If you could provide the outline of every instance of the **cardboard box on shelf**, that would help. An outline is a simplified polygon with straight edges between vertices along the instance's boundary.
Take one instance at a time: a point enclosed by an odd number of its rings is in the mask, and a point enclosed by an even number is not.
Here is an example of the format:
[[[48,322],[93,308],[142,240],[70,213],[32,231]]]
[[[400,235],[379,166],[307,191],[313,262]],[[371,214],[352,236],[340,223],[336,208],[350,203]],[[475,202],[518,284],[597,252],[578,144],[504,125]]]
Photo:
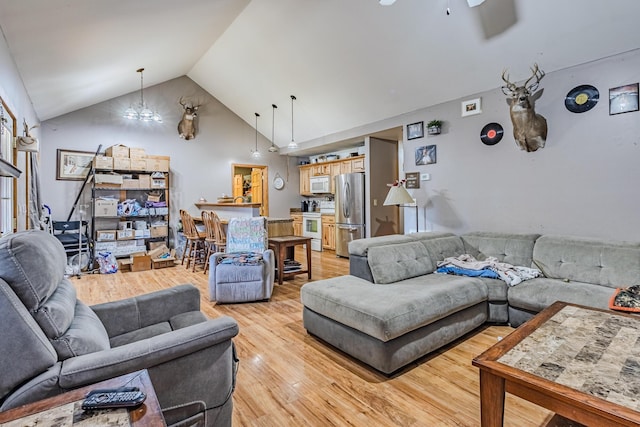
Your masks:
[[[144,170],[150,171],[165,172],[169,172],[169,160],[165,159],[151,158],[147,157],[146,162],[146,169]]]
[[[132,229],[133,227],[133,222],[131,221],[119,221],[118,228],[120,230]]]
[[[112,186],[120,186],[123,182],[123,178],[121,175],[113,174],[95,174],[94,180],[95,179],[95,184],[112,184]]]
[[[129,228],[130,229],[117,230],[117,240],[132,240],[136,237],[133,229]]]
[[[122,158],[123,157],[128,158],[129,156],[129,147],[119,144],[115,145],[107,148],[105,151],[106,156],[114,157],[118,157]]]
[[[96,199],[94,204],[95,212],[95,217],[113,217],[117,216],[117,210],[118,200],[112,199]]]
[[[112,170],[113,168],[113,159],[112,157],[104,156],[96,156],[93,160],[93,167],[96,169],[108,170]]]
[[[147,201],[152,202],[159,202],[161,198],[161,192],[149,192],[151,193],[147,193]]]
[[[113,169],[116,170],[131,170],[131,159],[122,157],[114,157],[114,162]]]
[[[122,188],[125,189],[136,189],[140,188],[139,185],[139,181],[136,179],[123,179]]]
[[[147,170],[147,166],[146,159],[142,158],[130,158],[130,170],[139,171],[145,171]]]
[[[150,231],[151,237],[164,237],[168,235],[168,226],[166,225],[151,225],[150,227]]]
[[[146,158],[147,156],[144,148],[140,148],[130,147],[129,150],[129,157],[133,159],[133,158],[142,159]]]
[[[151,181],[151,188],[162,188],[162,189],[166,188],[166,180],[163,176],[163,178],[153,178],[152,176]]]
[[[115,241],[116,239],[116,230],[97,230],[96,233],[96,240],[99,241]]]
[[[151,187],[151,179],[150,175],[143,174],[139,174],[138,177],[139,184],[139,188],[144,189],[152,188]]]

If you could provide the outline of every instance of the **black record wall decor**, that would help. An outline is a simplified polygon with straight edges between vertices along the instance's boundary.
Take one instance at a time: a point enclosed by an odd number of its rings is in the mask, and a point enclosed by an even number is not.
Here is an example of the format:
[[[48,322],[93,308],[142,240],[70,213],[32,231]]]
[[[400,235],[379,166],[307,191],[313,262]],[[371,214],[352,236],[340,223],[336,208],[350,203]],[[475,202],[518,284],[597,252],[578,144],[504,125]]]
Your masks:
[[[502,139],[504,132],[503,127],[498,123],[489,123],[483,127],[480,134],[480,138],[482,142],[486,145],[494,145],[498,143]]]
[[[596,105],[599,99],[599,91],[594,86],[588,85],[580,85],[570,90],[567,94],[565,100],[565,107],[570,111],[574,113],[582,113],[590,110]]]

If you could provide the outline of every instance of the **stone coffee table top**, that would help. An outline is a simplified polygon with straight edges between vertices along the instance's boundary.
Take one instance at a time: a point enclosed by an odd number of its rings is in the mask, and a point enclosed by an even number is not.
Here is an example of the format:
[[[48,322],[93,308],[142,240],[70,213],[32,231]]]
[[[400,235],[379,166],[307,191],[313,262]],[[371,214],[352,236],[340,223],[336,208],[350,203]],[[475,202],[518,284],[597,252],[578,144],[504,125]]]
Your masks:
[[[545,379],[635,410],[640,410],[640,318],[636,318],[616,315],[612,312],[601,312],[573,306],[565,306],[537,329],[497,360],[499,362]]]

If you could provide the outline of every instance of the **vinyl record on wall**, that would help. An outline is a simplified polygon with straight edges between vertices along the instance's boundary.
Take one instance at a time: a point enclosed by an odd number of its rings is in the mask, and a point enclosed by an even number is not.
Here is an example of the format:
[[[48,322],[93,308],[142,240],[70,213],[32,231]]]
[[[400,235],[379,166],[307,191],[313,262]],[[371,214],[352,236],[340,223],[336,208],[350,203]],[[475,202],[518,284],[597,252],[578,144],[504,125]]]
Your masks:
[[[590,110],[596,105],[599,99],[599,91],[594,86],[588,85],[580,85],[569,91],[565,99],[565,105],[568,110],[574,113],[582,113]]]
[[[482,128],[480,136],[482,142],[486,145],[494,145],[498,143],[502,139],[504,131],[502,126],[498,123],[489,123]]]

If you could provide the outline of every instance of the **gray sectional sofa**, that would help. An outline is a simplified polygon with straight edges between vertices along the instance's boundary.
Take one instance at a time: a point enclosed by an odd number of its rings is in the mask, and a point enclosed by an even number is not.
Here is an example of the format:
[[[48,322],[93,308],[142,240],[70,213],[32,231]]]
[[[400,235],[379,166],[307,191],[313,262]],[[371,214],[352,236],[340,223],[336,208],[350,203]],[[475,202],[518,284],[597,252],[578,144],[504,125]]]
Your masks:
[[[386,374],[390,374],[486,323],[509,323],[515,328],[557,300],[605,309],[615,289],[640,283],[640,243],[619,242],[564,236],[473,232],[459,236],[449,233],[420,233],[376,237],[350,242],[350,275],[307,283],[301,289],[304,325],[308,332]],[[511,287],[497,279],[436,274],[437,262],[466,252],[481,260],[491,256],[510,264],[541,269],[543,277],[528,280]]]

